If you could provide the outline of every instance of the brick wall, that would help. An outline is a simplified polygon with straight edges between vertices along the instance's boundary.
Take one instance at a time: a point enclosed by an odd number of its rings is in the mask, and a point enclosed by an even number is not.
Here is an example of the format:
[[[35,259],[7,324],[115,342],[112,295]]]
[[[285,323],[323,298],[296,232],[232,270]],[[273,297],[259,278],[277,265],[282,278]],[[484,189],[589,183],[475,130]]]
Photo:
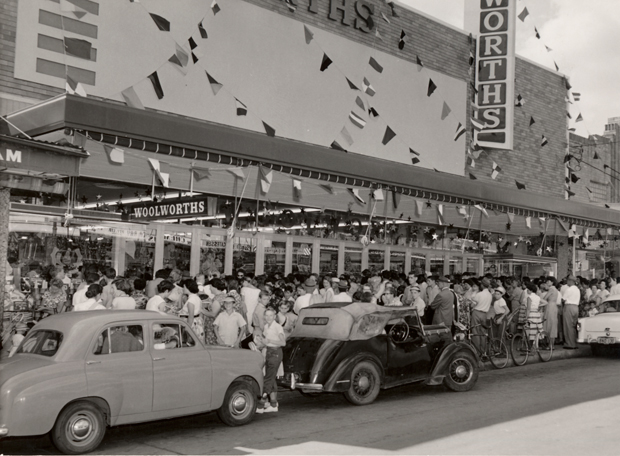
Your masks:
[[[570,165],[574,170],[573,174],[580,179],[575,183],[570,182],[570,190],[576,194],[569,199],[576,201],[597,204],[601,206],[605,203],[611,202],[613,186],[619,184],[618,176],[609,169],[613,152],[611,139],[598,135],[591,135],[588,139],[571,133],[569,154],[582,160],[572,159]]]

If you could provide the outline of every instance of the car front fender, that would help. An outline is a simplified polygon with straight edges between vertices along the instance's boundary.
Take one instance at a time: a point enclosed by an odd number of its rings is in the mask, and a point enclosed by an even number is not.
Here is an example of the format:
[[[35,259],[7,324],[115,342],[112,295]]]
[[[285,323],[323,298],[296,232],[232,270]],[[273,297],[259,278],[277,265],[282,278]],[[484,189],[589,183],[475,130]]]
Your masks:
[[[361,352],[342,361],[338,365],[334,370],[325,383],[323,390],[327,392],[343,392],[349,389],[352,370],[359,362],[365,361],[369,361],[375,364],[379,371],[381,378],[381,385],[384,381],[384,368],[378,357],[374,354]]]
[[[476,360],[479,364],[480,361],[474,349],[470,345],[463,343],[458,342],[447,345],[436,359],[429,375],[429,379],[425,383],[429,385],[438,385],[442,383],[445,371],[449,364],[450,360],[455,353],[463,350],[469,352]]]

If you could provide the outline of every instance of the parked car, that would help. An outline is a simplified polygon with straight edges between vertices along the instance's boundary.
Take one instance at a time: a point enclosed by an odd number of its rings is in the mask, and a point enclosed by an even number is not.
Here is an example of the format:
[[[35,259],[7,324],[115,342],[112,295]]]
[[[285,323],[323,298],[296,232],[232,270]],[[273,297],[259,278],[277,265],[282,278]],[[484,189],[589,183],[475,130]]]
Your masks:
[[[257,352],[213,346],[205,347],[183,319],[148,311],[101,311],[63,313],[40,321],[27,335],[14,356],[0,363],[0,437],[49,434],[54,444],[62,453],[75,454],[91,452],[100,444],[108,426],[145,422],[206,412],[216,410],[222,421],[231,426],[246,424],[252,420],[263,383],[263,358]]]
[[[577,342],[581,344],[589,344],[592,350],[593,355],[598,356],[620,352],[620,295],[609,295],[598,307],[599,313],[591,317],[579,318],[577,326],[578,331]]]
[[[372,403],[378,395],[380,390],[416,382],[423,382],[429,385],[443,384],[453,391],[468,391],[476,384],[479,371],[479,359],[471,347],[464,343],[454,341],[450,329],[443,325],[423,325],[416,310],[411,307],[384,307],[369,303],[344,303],[320,304],[302,309],[295,329],[287,340],[283,360],[285,374],[280,384],[305,393],[340,392],[354,405],[364,405]]]

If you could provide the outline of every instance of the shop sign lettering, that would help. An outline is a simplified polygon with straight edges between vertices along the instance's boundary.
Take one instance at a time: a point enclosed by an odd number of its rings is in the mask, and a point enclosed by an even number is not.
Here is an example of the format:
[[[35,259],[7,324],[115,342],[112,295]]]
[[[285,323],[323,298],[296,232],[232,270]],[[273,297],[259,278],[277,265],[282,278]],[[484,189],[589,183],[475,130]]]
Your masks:
[[[133,207],[133,217],[136,219],[146,219],[172,217],[182,217],[194,215],[205,215],[206,209],[205,201],[187,201],[189,202],[162,203]]]
[[[22,163],[22,152],[18,150],[14,150],[6,148],[4,151],[0,150],[0,160],[1,162],[5,162]]]
[[[476,86],[478,91],[474,116],[485,126],[481,131],[474,130],[474,140],[482,147],[489,147],[500,149],[512,150],[513,146],[514,105],[515,95],[514,89],[515,71],[516,0],[480,0],[479,6],[478,25]]]
[[[364,0],[302,0],[308,4],[308,11],[315,14],[319,14],[319,6],[329,1],[329,6],[328,19],[335,21],[340,21],[343,25],[353,27],[363,32],[368,33],[374,29],[374,20],[372,17],[375,12],[375,6]],[[301,4],[301,0],[289,0],[296,5]]]

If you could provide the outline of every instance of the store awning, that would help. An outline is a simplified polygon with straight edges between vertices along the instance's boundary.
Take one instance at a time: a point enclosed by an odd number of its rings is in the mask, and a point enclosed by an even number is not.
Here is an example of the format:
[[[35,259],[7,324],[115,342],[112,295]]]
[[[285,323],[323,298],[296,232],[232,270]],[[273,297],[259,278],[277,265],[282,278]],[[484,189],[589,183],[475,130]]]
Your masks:
[[[312,173],[308,177],[334,180],[353,186],[368,186],[374,184],[393,186],[406,195],[441,201],[441,198],[457,198],[465,203],[481,203],[500,206],[500,208],[533,211],[532,216],[555,216],[570,219],[572,223],[583,224],[594,223],[609,226],[620,226],[620,214],[616,211],[581,203],[510,188],[498,184],[470,180],[466,177],[437,172],[309,144],[161,112],[133,109],[119,103],[65,94],[8,116],[11,123],[32,136],[36,136],[67,128],[85,132],[101,141],[134,147],[137,142],[146,150],[161,154],[187,157],[188,167],[192,161],[228,158],[245,160],[245,163],[273,165],[275,170],[302,170]]]

